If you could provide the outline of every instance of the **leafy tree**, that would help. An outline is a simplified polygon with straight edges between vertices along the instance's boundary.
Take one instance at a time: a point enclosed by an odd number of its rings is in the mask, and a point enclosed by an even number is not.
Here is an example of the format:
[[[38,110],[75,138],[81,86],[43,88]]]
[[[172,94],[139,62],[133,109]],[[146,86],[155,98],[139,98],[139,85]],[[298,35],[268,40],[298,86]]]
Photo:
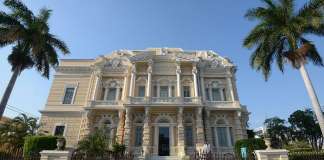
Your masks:
[[[267,133],[269,137],[270,139],[271,137],[271,143],[272,147],[277,148],[281,148],[283,145],[288,143],[288,138],[287,134],[288,132],[288,128],[285,124],[285,120],[277,117],[272,117],[274,118],[270,118],[266,119],[264,123],[267,128],[266,134]]]
[[[37,123],[37,119],[33,117],[29,117],[24,114],[22,114],[18,116],[1,124],[0,125],[0,145],[3,146],[7,147],[14,150],[14,149],[18,149],[22,147],[24,143],[24,137],[32,135],[36,135],[36,130],[40,127]]]
[[[271,71],[271,66],[273,62],[276,62],[278,69],[283,72],[286,63],[290,63],[294,68],[299,69],[303,78],[315,112],[321,127],[322,135],[324,132],[324,120],[317,97],[304,65],[310,62],[318,66],[324,66],[322,59],[315,46],[306,36],[312,34],[310,35],[324,36],[324,22],[323,20],[324,14],[323,10],[324,0],[309,0],[304,6],[299,9],[295,8],[296,4],[296,0],[261,0],[264,4],[263,6],[255,8],[249,9],[244,16],[250,20],[257,20],[258,22],[256,26],[251,31],[244,40],[243,45],[250,49],[254,49],[250,58],[250,64],[252,68],[262,72],[266,80],[267,80]]]
[[[109,150],[110,140],[103,130],[97,129],[99,130],[96,130],[92,133],[83,139],[79,141],[77,148],[80,152],[84,153],[89,156],[98,155],[100,155]]]
[[[3,11],[0,11],[0,47],[11,45],[13,46],[11,54],[8,56],[8,60],[12,67],[11,69],[13,73],[2,98],[0,104],[0,118],[2,116],[17,78],[24,69],[34,68],[40,72],[42,76],[49,78],[50,68],[58,65],[58,56],[57,52],[58,50],[65,54],[70,53],[65,43],[59,39],[54,35],[50,33],[50,29],[48,23],[51,14],[51,10],[44,8],[40,10],[38,15],[36,15],[30,10],[19,0],[5,0],[3,5],[7,6],[10,11],[7,13]]]
[[[304,111],[298,110],[291,114],[289,118],[288,117],[288,121],[291,125],[291,127],[294,132],[293,131],[293,136],[296,140],[301,141],[307,141],[311,144],[312,148],[318,150],[322,148],[323,144],[323,137],[318,123],[315,118],[314,113],[309,109],[308,109]]]

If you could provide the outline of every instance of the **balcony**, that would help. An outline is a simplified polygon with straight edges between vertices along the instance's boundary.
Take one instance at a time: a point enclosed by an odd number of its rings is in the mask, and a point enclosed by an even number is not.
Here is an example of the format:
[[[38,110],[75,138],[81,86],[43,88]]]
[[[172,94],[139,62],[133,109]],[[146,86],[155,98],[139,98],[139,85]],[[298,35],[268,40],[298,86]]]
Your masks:
[[[206,101],[205,104],[211,108],[213,108],[218,109],[216,108],[223,109],[231,109],[240,108],[240,103],[237,101]]]
[[[189,104],[198,105],[202,103],[201,101],[201,97],[128,97],[128,104],[134,105],[141,104],[176,104],[174,105]]]
[[[123,101],[116,101],[100,100],[96,100],[94,101],[89,101],[89,107],[100,107],[111,106],[115,106],[122,105],[123,103]]]

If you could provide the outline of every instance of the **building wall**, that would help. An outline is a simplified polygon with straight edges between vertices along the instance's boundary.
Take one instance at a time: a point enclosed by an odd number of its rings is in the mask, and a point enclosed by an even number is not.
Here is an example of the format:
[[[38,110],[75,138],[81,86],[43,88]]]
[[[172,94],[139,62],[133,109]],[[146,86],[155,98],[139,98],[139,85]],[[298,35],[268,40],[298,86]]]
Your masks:
[[[126,107],[132,108],[130,120],[132,124],[134,123],[136,116],[140,115],[145,119],[145,108],[149,106],[151,108],[149,114],[149,145],[153,146],[155,142],[154,120],[161,114],[166,114],[171,115],[174,123],[173,130],[174,145],[173,152],[178,152],[178,132],[178,111],[179,107],[184,107],[183,119],[191,116],[192,120],[194,143],[198,142],[197,122],[203,117],[197,117],[197,108],[207,107],[209,112],[209,126],[215,126],[216,120],[222,117],[226,122],[226,126],[233,128],[233,136],[235,140],[244,138],[246,134],[244,132],[246,128],[245,124],[248,116],[247,111],[243,109],[238,100],[238,95],[236,87],[234,66],[224,59],[220,58],[207,57],[207,52],[192,52],[188,53],[189,57],[183,59],[180,65],[181,73],[180,79],[182,86],[190,86],[191,97],[197,96],[195,94],[193,74],[195,62],[188,61],[188,59],[195,59],[195,56],[200,56],[200,60],[203,59],[204,63],[197,65],[200,70],[197,76],[197,86],[201,87],[198,95],[203,96],[206,88],[217,82],[217,86],[225,89],[226,102],[214,102],[210,103],[206,101],[198,105],[188,106],[179,104],[175,105],[160,105],[156,106],[144,105],[129,106],[128,101],[130,87],[134,64],[136,64],[135,75],[135,82],[133,90],[135,98],[138,94],[138,86],[145,86],[147,91],[148,82],[149,64],[144,56],[140,55],[132,55],[136,58],[142,59],[135,63],[128,62],[125,58],[129,51],[113,53],[111,56],[99,57],[94,60],[63,60],[56,72],[48,98],[47,103],[42,111],[41,123],[44,125],[40,129],[52,135],[56,124],[66,124],[66,132],[64,135],[67,140],[67,145],[71,147],[75,147],[78,140],[97,128],[101,127],[103,119],[112,119],[113,127],[118,138],[122,139],[117,141],[122,142],[125,135],[126,117],[125,111]],[[152,62],[152,96],[154,91],[153,87],[157,85],[170,85],[174,86],[175,98],[177,95],[177,66],[180,62],[175,62],[173,56],[178,55],[179,53],[167,55],[156,55],[151,57]],[[103,87],[109,87],[111,81],[118,81],[118,87],[123,88],[122,99],[116,104],[109,104],[99,105],[91,102],[102,102],[103,93],[101,93]],[[72,104],[62,104],[65,91],[67,86],[75,86],[76,88],[74,99]],[[130,132],[130,145],[134,144],[135,134],[132,125]],[[207,130],[207,139],[211,144],[211,132]],[[231,89],[234,93],[234,99],[229,99]],[[218,148],[218,150],[230,151],[232,148]],[[174,50],[170,49],[169,51],[181,52],[181,50]],[[162,50],[156,50],[157,54],[161,54]],[[229,86],[229,78],[232,82]],[[199,80],[203,79],[203,83]]]
[[[65,125],[65,130],[64,137],[65,137],[67,141],[66,146],[69,147],[76,147],[77,143],[78,142],[81,118],[81,114],[77,112],[76,113],[70,112],[71,113],[63,112],[58,112],[56,113],[42,113],[41,119],[40,120],[41,126],[39,130],[39,132],[47,134],[53,135],[54,133],[55,126],[60,125]]]

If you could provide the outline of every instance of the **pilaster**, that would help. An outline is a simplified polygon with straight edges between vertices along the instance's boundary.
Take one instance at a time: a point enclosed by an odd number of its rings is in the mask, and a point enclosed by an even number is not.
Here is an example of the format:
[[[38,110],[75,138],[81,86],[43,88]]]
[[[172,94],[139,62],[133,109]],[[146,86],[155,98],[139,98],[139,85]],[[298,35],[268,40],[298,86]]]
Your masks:
[[[181,91],[182,93],[181,88],[181,69],[180,62],[177,62],[176,74],[177,78],[177,97],[181,97]]]
[[[178,155],[179,157],[183,157],[185,155],[185,151],[184,134],[183,117],[183,107],[179,107],[178,110],[178,117],[177,115],[178,121]]]
[[[124,143],[127,148],[127,149],[129,152],[131,148],[129,147],[131,147],[130,144],[131,124],[131,109],[127,107],[126,110],[125,117],[125,121],[124,136]]]
[[[145,107],[145,117],[143,131],[143,147],[144,157],[145,157],[149,156],[150,152],[150,123],[149,125],[150,121],[150,115],[149,111],[150,109],[149,107]]]
[[[198,87],[197,76],[197,72],[198,74],[196,63],[194,63],[193,66],[192,72],[193,76],[194,88],[194,96],[197,97],[199,96],[198,91]]]
[[[243,131],[241,122],[240,117],[241,119],[241,111],[236,111],[234,115],[235,131],[235,136],[236,140],[244,139],[243,138]]]
[[[124,131],[125,119],[125,111],[124,109],[120,109],[119,111],[118,109],[118,117],[119,121],[118,121],[117,136],[117,142],[122,144],[123,142],[123,137],[124,139],[123,135]]]
[[[137,64],[133,63],[131,71],[131,78],[129,90],[129,96],[134,96],[135,83],[136,77],[136,65]]]
[[[202,107],[198,108],[197,107],[196,116],[196,128],[197,138],[196,145],[198,150],[199,150],[203,147],[204,143],[204,131],[202,117],[203,119],[202,114]]]

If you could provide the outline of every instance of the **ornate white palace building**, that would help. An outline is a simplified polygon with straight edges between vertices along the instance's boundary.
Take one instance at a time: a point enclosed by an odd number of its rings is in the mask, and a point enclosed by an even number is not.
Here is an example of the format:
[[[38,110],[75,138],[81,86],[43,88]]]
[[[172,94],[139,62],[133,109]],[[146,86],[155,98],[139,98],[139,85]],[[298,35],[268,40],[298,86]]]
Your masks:
[[[247,137],[246,132],[248,113],[246,107],[240,104],[237,92],[235,75],[236,67],[227,59],[220,56],[212,51],[187,51],[177,48],[151,48],[144,50],[119,50],[105,56],[100,56],[95,59],[63,59],[57,69],[45,108],[41,112],[41,130],[54,135],[61,135],[66,138],[68,147],[76,147],[79,140],[99,128],[103,129],[113,142],[123,143],[127,146],[127,150],[133,152],[136,156],[157,157],[161,156],[180,157],[192,154],[196,150],[201,149],[205,142],[210,144],[213,152],[233,152],[233,145],[235,141]]]

